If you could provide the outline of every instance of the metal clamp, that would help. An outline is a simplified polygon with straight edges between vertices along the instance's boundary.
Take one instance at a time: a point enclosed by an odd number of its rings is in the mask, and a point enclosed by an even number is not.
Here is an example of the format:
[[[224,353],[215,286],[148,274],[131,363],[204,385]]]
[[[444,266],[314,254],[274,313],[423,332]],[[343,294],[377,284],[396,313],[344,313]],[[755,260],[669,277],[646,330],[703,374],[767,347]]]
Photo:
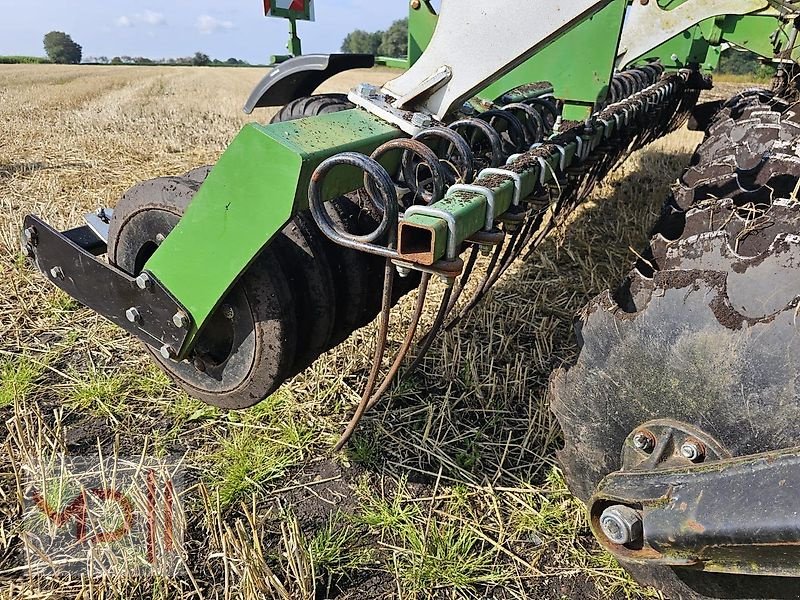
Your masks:
[[[454,192],[463,191],[477,193],[485,196],[487,204],[486,216],[484,229],[488,231],[493,228],[495,213],[495,193],[489,188],[476,185],[460,184],[452,186],[449,190],[449,194]]]
[[[446,256],[448,260],[454,260],[457,256],[457,223],[454,215],[440,209],[430,206],[414,205],[405,210],[404,217],[406,220],[411,216],[416,215],[432,217],[442,219],[447,223],[448,229],[448,237],[446,251]]]
[[[554,144],[550,144],[558,151],[560,155],[559,166],[559,170],[563,173],[566,167],[566,151],[564,147],[560,145]]]
[[[519,206],[522,195],[522,178],[520,174],[512,171],[500,168],[485,168],[479,174],[479,179],[483,177],[483,175],[488,175],[495,174],[510,177],[514,182],[514,196],[512,202],[513,206]]]

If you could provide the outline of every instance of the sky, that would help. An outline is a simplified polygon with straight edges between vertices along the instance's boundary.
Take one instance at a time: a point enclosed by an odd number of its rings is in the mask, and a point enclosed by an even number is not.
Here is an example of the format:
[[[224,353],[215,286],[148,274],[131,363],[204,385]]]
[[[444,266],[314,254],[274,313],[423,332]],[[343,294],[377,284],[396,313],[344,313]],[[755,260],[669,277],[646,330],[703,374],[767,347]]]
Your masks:
[[[83,57],[143,56],[151,58],[188,57],[199,50],[222,60],[233,57],[256,63],[266,63],[272,54],[285,54],[289,23],[282,19],[263,17],[263,0],[179,0],[156,2],[119,0],[0,0],[0,55],[21,55],[44,56],[42,41],[44,34],[52,30],[64,31],[83,47]],[[387,28],[394,20],[406,17],[408,3],[402,0],[316,0],[315,5],[316,21],[298,23],[304,53],[337,53],[346,34],[355,29],[375,30]]]

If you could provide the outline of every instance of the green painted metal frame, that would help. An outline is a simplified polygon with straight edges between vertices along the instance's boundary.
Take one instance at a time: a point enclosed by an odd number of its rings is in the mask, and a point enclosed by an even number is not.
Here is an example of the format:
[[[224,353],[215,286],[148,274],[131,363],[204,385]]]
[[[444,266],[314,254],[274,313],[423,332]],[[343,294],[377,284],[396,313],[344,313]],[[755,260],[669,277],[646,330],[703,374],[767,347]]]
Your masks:
[[[483,90],[478,96],[487,101],[494,101],[510,90],[532,82],[547,81],[553,86],[555,96],[565,101],[564,118],[570,120],[583,120],[590,115],[597,102],[606,97],[612,76],[628,0],[614,0],[598,12],[576,23],[568,32],[552,41],[533,57]]]
[[[266,126],[255,124],[246,125],[223,154],[191,203],[186,213],[145,265],[145,270],[158,279],[191,314],[194,326],[181,355],[225,294],[260,251],[285,225],[294,213],[307,207],[307,190],[312,172],[325,159],[341,152],[352,151],[368,154],[384,142],[403,136],[402,132],[364,111],[351,110],[316,117]],[[352,168],[342,167],[326,180],[325,196],[331,198],[363,186],[363,174]]]
[[[226,150],[179,223],[145,265],[145,269],[158,279],[191,314],[194,327],[180,356],[185,355],[198,331],[228,290],[260,251],[297,211],[307,207],[307,188],[313,170],[326,158],[347,150],[368,154],[384,142],[403,136],[400,130],[363,111],[353,110],[267,126],[247,124]],[[593,15],[580,21],[525,63],[488,87],[480,96],[492,100],[521,85],[545,80],[552,82],[556,96],[567,101],[565,119],[582,119],[589,115],[596,102],[605,97],[612,74],[628,0],[613,0]],[[716,65],[719,43],[725,39],[763,54],[769,49],[763,40],[775,17],[746,16],[709,19],[653,51],[663,60],[666,52],[711,67]],[[409,60],[414,62],[425,49],[436,27],[437,17],[429,2],[421,0],[419,7],[410,9]],[[441,208],[455,212],[464,232],[475,231],[485,215],[486,202],[478,196],[465,203],[466,198],[455,195],[443,199]],[[326,180],[326,197],[333,197],[362,187],[362,174],[347,166]],[[495,190],[498,215],[510,206],[513,186],[509,182]],[[445,231],[437,231],[435,253],[438,258],[444,256]],[[441,229],[441,220],[415,216],[418,225]],[[524,176],[524,188],[534,188],[536,173]],[[575,52],[584,49],[577,61]]]

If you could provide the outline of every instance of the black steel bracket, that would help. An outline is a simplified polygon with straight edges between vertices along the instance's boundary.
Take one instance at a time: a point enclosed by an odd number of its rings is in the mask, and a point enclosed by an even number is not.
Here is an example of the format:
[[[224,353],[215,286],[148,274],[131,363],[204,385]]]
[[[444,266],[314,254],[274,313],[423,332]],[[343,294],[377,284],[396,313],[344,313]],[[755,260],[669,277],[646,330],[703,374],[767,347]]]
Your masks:
[[[106,245],[88,225],[60,233],[34,215],[27,215],[24,220],[23,251],[42,273],[55,285],[80,303],[90,308],[141,340],[160,351],[163,356],[170,358],[177,356],[191,330],[192,324],[188,313],[155,278],[147,273],[135,278],[96,257],[106,252]]]
[[[592,528],[600,543],[621,560],[635,563],[699,569],[709,572],[763,576],[800,577],[800,447],[730,458],[702,433],[695,434],[691,427],[678,423],[671,434],[660,421],[660,433],[652,424],[645,424],[628,438],[623,449],[623,460],[629,467],[608,475],[599,485],[589,505]],[[620,507],[633,509],[640,522],[640,535],[626,544],[616,544],[607,536],[602,523],[605,514]],[[655,434],[650,440],[643,432]]]

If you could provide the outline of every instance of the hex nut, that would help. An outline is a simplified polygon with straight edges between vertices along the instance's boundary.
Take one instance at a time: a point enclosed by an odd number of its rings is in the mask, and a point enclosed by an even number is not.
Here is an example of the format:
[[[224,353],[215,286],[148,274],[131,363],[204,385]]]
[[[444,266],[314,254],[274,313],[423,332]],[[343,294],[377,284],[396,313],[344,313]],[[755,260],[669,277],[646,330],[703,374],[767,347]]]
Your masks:
[[[601,515],[600,520],[600,526],[604,535],[614,544],[624,545],[641,541],[643,537],[643,533],[642,518],[638,511],[630,507],[623,505],[614,505],[605,509]]]
[[[125,314],[128,321],[132,323],[137,323],[141,321],[141,315],[136,307],[131,307],[126,310]]]
[[[136,279],[136,284],[138,288],[143,290],[152,288],[153,284],[152,278],[146,273],[141,273]]]
[[[635,448],[648,454],[652,452],[655,447],[655,440],[653,436],[649,431],[643,430],[639,430],[634,434],[632,442]]]
[[[160,348],[160,354],[164,359],[168,360],[172,360],[176,357],[176,353],[174,349],[170,346],[165,344]]]
[[[184,311],[177,311],[173,317],[173,323],[176,327],[181,328],[185,328],[189,326],[190,322],[189,318]]]
[[[688,440],[682,444],[680,450],[681,455],[686,459],[694,463],[702,462],[705,457],[705,450],[701,443],[693,440]]]
[[[36,245],[36,230],[32,227],[28,227],[23,230],[22,238],[26,244],[30,244],[34,246]]]
[[[64,279],[64,273],[61,267],[59,266],[54,266],[50,271],[50,275],[54,278],[60,279]]]
[[[396,265],[395,267],[398,274],[401,278],[406,278],[410,275],[411,271],[411,268],[399,265]]]
[[[356,94],[362,97],[367,98],[376,94],[378,88],[374,85],[366,83],[360,83],[355,89]]]
[[[429,127],[433,124],[433,120],[431,116],[424,113],[417,112],[412,115],[411,120],[411,124],[416,127],[423,128]]]
[[[229,320],[233,320],[235,316],[235,312],[232,306],[227,304],[223,304],[221,308],[222,314],[225,318]]]

